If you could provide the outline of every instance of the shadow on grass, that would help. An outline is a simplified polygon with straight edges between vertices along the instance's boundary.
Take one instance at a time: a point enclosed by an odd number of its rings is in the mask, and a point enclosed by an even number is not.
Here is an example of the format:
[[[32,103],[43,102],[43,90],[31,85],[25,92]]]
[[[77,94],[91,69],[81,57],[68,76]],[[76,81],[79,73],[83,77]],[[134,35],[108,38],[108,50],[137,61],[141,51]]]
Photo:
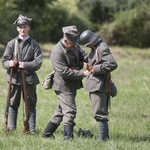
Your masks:
[[[141,141],[150,142],[150,136],[146,135],[148,136],[142,136],[130,137],[130,140],[133,141],[140,142]]]
[[[150,142],[150,136],[146,135],[134,136],[132,137],[131,135],[130,137],[126,135],[120,134],[116,134],[118,135],[114,135],[116,136],[111,138],[120,139],[129,139],[129,141],[138,142],[144,141],[145,142]]]

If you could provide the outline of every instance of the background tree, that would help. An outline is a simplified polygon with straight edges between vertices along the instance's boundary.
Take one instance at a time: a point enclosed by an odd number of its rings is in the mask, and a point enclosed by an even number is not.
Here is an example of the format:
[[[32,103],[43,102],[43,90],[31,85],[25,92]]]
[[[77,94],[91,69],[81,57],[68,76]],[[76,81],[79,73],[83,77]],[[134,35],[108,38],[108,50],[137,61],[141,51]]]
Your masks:
[[[138,47],[149,47],[150,45],[150,22],[150,11],[146,11],[150,9],[150,4],[142,2],[143,3],[138,3],[141,5],[134,5],[137,7],[132,8],[129,10],[120,11],[120,13],[116,13],[114,16],[114,18],[115,18],[113,22],[109,24],[107,23],[103,24],[99,32],[103,38],[107,41],[108,44],[113,45],[128,45]]]
[[[31,26],[32,30],[30,31],[30,35],[40,42],[56,42],[62,37],[62,33],[61,29],[63,26],[70,25],[77,25],[80,31],[85,30],[83,29],[89,28],[88,27],[90,23],[86,18],[82,16],[76,5],[76,2],[72,1],[71,0],[69,4],[67,0],[62,1],[52,0],[31,0],[33,1],[27,0],[19,0],[21,1],[15,0],[0,0],[0,18],[2,21],[0,24],[0,28],[5,30],[0,30],[1,38],[1,43],[6,43],[11,39],[16,36],[17,32],[12,24],[19,14],[22,14],[27,16],[33,18],[33,20]]]
[[[98,30],[98,27],[104,23],[105,22],[111,22],[113,19],[113,14],[115,11],[116,5],[116,3],[117,5],[116,0],[113,1],[113,4],[112,1],[113,0],[91,0],[93,1],[89,0],[79,0],[77,4],[78,8],[85,14],[88,19],[89,17],[90,22],[92,22],[93,26],[94,27],[92,27],[94,31]]]
[[[86,29],[90,29],[101,34],[102,37],[110,44],[138,46],[139,47],[150,47],[149,36],[149,31],[150,25],[149,21],[150,15],[148,10],[150,9],[150,0],[91,0],[56,0],[20,0],[0,0],[0,36],[0,43],[5,44],[11,39],[16,36],[17,32],[12,24],[19,14],[22,14],[27,16],[33,18],[31,26],[32,29],[29,34],[39,42],[43,43],[48,42],[52,42],[56,43],[62,36],[61,27],[69,25],[76,25],[80,33],[81,32]]]

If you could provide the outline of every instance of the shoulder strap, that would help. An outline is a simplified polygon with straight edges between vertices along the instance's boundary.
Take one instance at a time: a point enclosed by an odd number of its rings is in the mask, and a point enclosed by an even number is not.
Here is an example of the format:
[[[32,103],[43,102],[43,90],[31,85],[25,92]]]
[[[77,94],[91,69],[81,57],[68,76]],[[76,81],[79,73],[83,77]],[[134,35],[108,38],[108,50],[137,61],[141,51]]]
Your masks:
[[[98,60],[98,55],[97,48],[95,51],[96,55],[95,53],[96,57],[96,62],[98,63],[99,58]]]
[[[97,49],[95,49],[96,61],[96,63],[98,63],[100,59],[99,60],[100,56],[98,54],[98,53]],[[101,42],[100,42],[99,46],[103,43]],[[100,48],[101,52],[102,54],[102,50]]]
[[[59,44],[61,47],[66,57],[68,65],[70,65],[70,61],[67,55],[67,53],[65,49],[63,47],[59,41]]]
[[[34,44],[35,40],[31,38],[31,47],[33,51],[34,49]]]
[[[75,46],[77,51],[76,55],[79,62],[80,58],[80,55],[82,55],[80,50],[81,48],[79,44],[75,44],[77,45]],[[77,55],[77,53],[78,53],[78,54]]]
[[[18,59],[18,40],[16,39],[13,41],[15,42],[14,47],[14,52],[13,59],[16,60]]]

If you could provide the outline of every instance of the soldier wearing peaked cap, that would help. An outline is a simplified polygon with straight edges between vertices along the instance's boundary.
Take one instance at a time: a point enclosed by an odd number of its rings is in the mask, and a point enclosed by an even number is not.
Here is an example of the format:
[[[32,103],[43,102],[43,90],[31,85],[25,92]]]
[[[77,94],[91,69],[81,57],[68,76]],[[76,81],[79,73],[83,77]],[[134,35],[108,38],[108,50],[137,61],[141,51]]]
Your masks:
[[[17,19],[13,24],[17,26],[24,25],[29,25],[30,27],[32,18],[29,18],[20,14],[18,18]]]
[[[83,50],[81,48],[78,44],[79,40],[79,33],[76,27],[77,26],[68,26],[62,28],[63,34],[63,38],[56,44],[52,50],[50,57],[55,73],[54,76],[54,80],[52,88],[55,92],[59,100],[59,103],[57,108],[53,116],[50,120],[45,128],[43,133],[42,136],[44,138],[49,138],[54,137],[53,134],[63,120],[64,127],[64,131],[63,135],[65,140],[68,139],[73,138],[73,129],[75,125],[74,119],[75,119],[77,111],[75,99],[76,98],[77,90],[83,87],[82,84],[82,80],[86,75],[87,77],[87,72],[85,71],[81,71],[80,62],[87,62],[87,53]]]
[[[76,27],[77,26],[66,26],[68,27],[63,27],[62,30],[64,34],[64,38],[68,39],[70,41],[77,43],[79,42],[79,38],[78,37],[79,33]]]
[[[39,84],[39,79],[36,73],[37,70],[41,68],[42,62],[42,55],[41,50],[39,45],[35,40],[30,37],[28,33],[30,30],[31,21],[32,19],[27,17],[20,14],[16,21],[12,24],[16,25],[16,28],[19,34],[17,37],[8,42],[6,48],[2,57],[2,64],[3,66],[7,71],[5,78],[9,83],[10,77],[10,69],[13,68],[13,75],[12,86],[10,104],[9,108],[10,124],[10,130],[15,130],[17,127],[17,115],[21,97],[21,89],[22,91],[21,84],[22,82],[20,76],[20,70],[23,69],[24,71],[26,83],[27,91],[28,113],[29,111],[29,132],[31,133],[35,133],[36,121],[36,106],[37,100],[36,89],[36,85]]]

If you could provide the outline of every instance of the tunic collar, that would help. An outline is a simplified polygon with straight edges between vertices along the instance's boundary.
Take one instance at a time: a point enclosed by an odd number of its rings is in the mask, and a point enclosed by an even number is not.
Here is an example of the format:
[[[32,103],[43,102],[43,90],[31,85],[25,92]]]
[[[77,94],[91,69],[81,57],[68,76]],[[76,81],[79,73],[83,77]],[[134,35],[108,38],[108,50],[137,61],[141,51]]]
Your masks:
[[[99,38],[95,45],[94,44],[94,48],[91,50],[95,50],[103,41],[102,38]]]
[[[18,34],[17,39],[17,40],[21,42],[22,41],[31,41],[31,37],[29,36],[28,36],[24,39],[20,36]]]
[[[65,50],[65,52],[68,52],[67,48],[65,46],[62,41],[62,39],[59,41],[61,46],[62,46],[63,50]]]

